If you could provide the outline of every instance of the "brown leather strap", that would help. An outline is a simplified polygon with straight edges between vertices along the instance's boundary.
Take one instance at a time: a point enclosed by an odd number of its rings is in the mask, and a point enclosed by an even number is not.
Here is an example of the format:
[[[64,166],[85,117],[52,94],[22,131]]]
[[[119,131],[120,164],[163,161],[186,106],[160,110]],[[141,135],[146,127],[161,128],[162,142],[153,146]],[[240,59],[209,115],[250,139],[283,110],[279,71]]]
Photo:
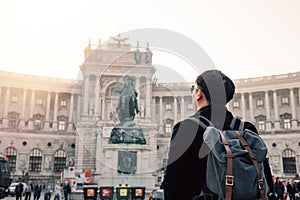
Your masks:
[[[232,188],[234,184],[233,167],[233,159],[235,156],[230,149],[229,144],[226,140],[224,134],[220,132],[222,143],[224,146],[226,151],[227,165],[227,171],[225,183],[226,185],[226,200],[231,200],[232,192]]]
[[[234,131],[236,134],[239,140],[243,146],[248,152],[255,167],[257,173],[258,179],[258,186],[260,191],[261,199],[264,200],[265,200],[265,196],[263,180],[261,173],[260,168],[253,152],[249,145],[243,137],[239,131]]]

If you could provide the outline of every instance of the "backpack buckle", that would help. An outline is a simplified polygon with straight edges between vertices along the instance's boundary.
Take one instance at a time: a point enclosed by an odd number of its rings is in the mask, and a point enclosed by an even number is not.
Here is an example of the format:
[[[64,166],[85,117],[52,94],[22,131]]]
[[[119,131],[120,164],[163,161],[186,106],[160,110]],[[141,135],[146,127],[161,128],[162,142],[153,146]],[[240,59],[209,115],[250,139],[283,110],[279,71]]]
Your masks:
[[[226,186],[233,186],[234,180],[234,176],[226,175]]]
[[[258,182],[259,190],[263,190],[264,188],[263,179],[259,179]]]

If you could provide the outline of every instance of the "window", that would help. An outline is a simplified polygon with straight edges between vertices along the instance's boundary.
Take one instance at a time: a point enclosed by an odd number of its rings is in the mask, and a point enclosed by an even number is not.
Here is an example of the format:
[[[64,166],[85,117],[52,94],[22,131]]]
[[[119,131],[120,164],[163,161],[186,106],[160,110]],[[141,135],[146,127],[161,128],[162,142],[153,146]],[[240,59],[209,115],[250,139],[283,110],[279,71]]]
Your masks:
[[[283,169],[284,173],[296,173],[296,167],[295,152],[290,149],[285,149],[287,150],[284,150],[282,158],[283,160]]]
[[[9,114],[8,112],[8,127],[12,129],[14,129],[18,127],[18,123],[19,119],[18,121],[19,117],[19,113],[14,112],[10,112]]]
[[[65,130],[66,126],[66,122],[64,121],[59,121],[58,126],[58,130],[63,131]]]
[[[17,103],[18,101],[18,97],[16,96],[12,96],[11,99],[12,104],[13,103]]]
[[[282,104],[284,104],[284,105],[289,103],[289,101],[288,97],[282,97]]]
[[[189,103],[188,106],[189,111],[190,110],[194,109],[194,107],[192,103]]]
[[[11,147],[9,147],[5,149],[4,153],[8,154],[7,155],[9,166],[12,171],[15,171],[16,169],[16,168],[17,152],[15,148]]]
[[[261,131],[265,131],[266,127],[265,121],[258,121],[258,129]]]
[[[41,130],[42,128],[42,124],[41,120],[35,120],[34,124],[34,128],[37,130]]]
[[[66,100],[61,100],[60,105],[62,107],[66,107],[67,103]]]
[[[283,119],[283,128],[286,129],[291,129],[291,120],[289,119]]]
[[[262,99],[258,99],[257,102],[257,107],[263,107],[264,105],[264,101]]]
[[[240,106],[239,101],[235,100],[234,102],[233,100],[233,108],[238,109]]]
[[[63,150],[59,150],[55,152],[54,157],[54,172],[62,172],[63,170],[66,166],[66,154]]]
[[[43,129],[43,125],[45,116],[44,116],[40,114],[37,114],[33,116],[34,122],[34,129],[37,130],[41,130]]]
[[[169,104],[166,104],[166,108],[167,110],[171,110],[171,104],[167,103]]]
[[[29,165],[29,171],[38,172],[42,171],[41,170],[42,164],[42,153],[40,149],[34,149],[30,152]]]
[[[43,105],[43,100],[40,98],[38,98],[36,102],[36,104],[40,106]]]
[[[171,133],[172,131],[172,125],[170,124],[166,124],[165,132],[167,133]]]

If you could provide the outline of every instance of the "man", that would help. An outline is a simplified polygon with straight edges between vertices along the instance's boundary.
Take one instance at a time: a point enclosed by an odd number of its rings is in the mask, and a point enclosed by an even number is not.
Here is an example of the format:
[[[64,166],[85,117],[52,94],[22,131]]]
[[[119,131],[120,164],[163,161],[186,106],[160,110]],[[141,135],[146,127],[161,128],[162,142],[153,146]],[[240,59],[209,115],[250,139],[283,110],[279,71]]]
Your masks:
[[[170,149],[167,169],[162,186],[165,196],[165,200],[191,200],[202,191],[205,195],[204,199],[218,199],[217,195],[211,193],[206,185],[206,171],[208,147],[203,142],[203,137],[204,129],[196,124],[193,119],[202,116],[212,121],[215,127],[224,130],[230,130],[230,124],[232,121],[233,117],[232,113],[227,110],[225,105],[232,99],[235,91],[235,86],[231,79],[218,70],[209,70],[199,75],[191,88],[193,102],[196,112],[194,115],[184,120],[179,122],[173,127],[173,131],[171,139]],[[272,188],[272,178],[269,166],[267,160],[264,162],[265,168],[265,174],[268,180],[268,185]],[[257,133],[255,126],[248,122],[244,122],[244,129],[249,129]]]
[[[63,187],[64,195],[64,200],[68,200],[68,196],[71,192],[71,188],[68,181],[66,180]]]
[[[24,189],[23,183],[20,181],[16,187],[15,190],[16,196],[16,200],[22,200],[22,196]]]
[[[39,180],[38,182],[34,187],[34,200],[39,200],[40,196],[41,196],[42,186]]]

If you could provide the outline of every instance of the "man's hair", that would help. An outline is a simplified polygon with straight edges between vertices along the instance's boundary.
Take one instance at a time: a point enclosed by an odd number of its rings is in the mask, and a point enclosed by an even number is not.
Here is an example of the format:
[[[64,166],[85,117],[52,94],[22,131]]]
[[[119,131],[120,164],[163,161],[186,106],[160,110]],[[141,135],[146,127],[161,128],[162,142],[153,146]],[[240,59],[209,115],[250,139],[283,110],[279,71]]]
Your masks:
[[[199,88],[201,89],[205,96],[209,104],[215,103],[220,104],[226,104],[232,99],[235,92],[235,86],[232,80],[220,71],[218,70],[209,70],[204,72],[197,77],[196,82]],[[213,97],[213,103],[211,98],[211,97]],[[223,96],[221,95],[224,94]]]

